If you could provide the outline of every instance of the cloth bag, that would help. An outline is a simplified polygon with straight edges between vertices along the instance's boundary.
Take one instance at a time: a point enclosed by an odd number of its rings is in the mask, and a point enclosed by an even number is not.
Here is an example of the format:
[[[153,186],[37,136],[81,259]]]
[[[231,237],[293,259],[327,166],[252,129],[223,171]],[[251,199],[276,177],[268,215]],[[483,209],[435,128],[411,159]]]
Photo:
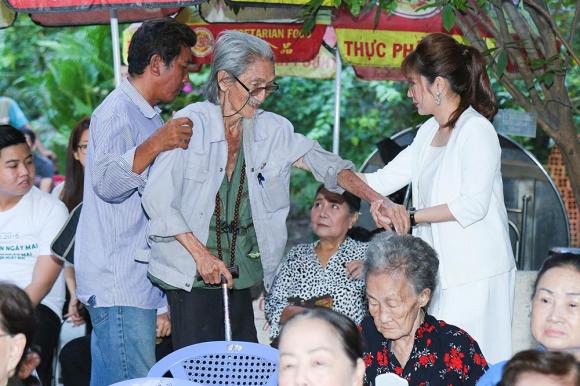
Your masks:
[[[68,219],[51,244],[51,250],[53,254],[62,260],[71,264],[74,264],[74,253],[75,235],[82,207],[82,201],[70,213]]]

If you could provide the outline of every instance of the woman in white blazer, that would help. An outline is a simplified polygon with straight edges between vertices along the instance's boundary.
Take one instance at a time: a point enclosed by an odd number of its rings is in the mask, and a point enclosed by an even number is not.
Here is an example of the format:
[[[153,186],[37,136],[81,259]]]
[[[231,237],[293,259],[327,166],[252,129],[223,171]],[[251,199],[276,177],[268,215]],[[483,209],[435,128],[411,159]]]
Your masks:
[[[412,182],[413,207],[410,212],[413,234],[422,238],[436,249],[440,259],[439,282],[431,301],[429,312],[439,319],[463,328],[478,341],[487,360],[492,363],[511,357],[511,328],[515,267],[508,230],[508,220],[504,203],[501,173],[501,150],[496,132],[490,121],[497,111],[496,101],[492,92],[482,56],[475,48],[460,44],[448,35],[439,33],[426,36],[403,62],[402,70],[410,84],[408,93],[421,115],[433,115],[419,129],[413,143],[382,169],[376,172],[361,175],[369,185],[383,195],[389,194]],[[373,203],[371,211],[379,226],[387,226],[390,220],[380,215]]]

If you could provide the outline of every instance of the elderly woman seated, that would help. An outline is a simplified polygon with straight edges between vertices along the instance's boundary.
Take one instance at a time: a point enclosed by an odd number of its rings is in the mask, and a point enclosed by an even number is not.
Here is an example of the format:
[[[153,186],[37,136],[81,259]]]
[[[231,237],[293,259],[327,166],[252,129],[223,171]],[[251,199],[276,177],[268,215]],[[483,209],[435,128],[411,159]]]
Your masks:
[[[329,307],[345,315],[358,324],[366,314],[366,306],[364,290],[364,282],[361,277],[362,267],[367,247],[367,241],[371,233],[355,226],[361,202],[359,198],[347,192],[340,195],[329,191],[321,186],[318,190],[311,211],[311,228],[319,240],[313,243],[299,245],[291,249],[279,269],[265,304],[265,313],[271,327],[270,334],[274,340],[280,333],[280,325],[291,316],[304,310],[308,307],[316,305]]]
[[[531,321],[531,331],[534,338],[540,344],[541,351],[563,351],[575,356],[576,361],[580,361],[580,255],[569,253],[557,253],[545,261],[539,271],[533,287]],[[499,384],[505,361],[496,364],[490,368],[477,384],[479,386],[491,386]]]
[[[361,333],[366,344],[364,359],[366,366],[366,384],[375,385],[375,378],[382,373],[394,373],[407,380],[410,385],[475,385],[487,367],[486,361],[476,341],[464,331],[435,318],[426,313],[427,306],[434,290],[439,263],[435,251],[426,243],[420,239],[409,235],[400,236],[384,233],[374,237],[367,250],[367,258],[364,265],[367,296],[370,314],[361,324]]]

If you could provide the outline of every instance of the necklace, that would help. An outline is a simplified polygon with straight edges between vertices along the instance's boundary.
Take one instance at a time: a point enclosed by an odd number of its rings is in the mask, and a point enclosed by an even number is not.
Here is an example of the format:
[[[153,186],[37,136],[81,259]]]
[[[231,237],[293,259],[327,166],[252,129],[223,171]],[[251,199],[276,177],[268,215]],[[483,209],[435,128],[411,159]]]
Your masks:
[[[229,226],[224,222],[224,229],[232,233],[232,239],[230,245],[230,267],[234,267],[235,263],[235,250],[237,238],[239,231],[239,211],[242,194],[243,194],[245,178],[245,159],[242,165],[239,185],[234,208],[234,217]],[[221,216],[221,198],[220,198],[219,189],[216,194],[214,214],[216,219],[216,247],[219,259],[223,261],[223,252],[221,242],[222,225]]]

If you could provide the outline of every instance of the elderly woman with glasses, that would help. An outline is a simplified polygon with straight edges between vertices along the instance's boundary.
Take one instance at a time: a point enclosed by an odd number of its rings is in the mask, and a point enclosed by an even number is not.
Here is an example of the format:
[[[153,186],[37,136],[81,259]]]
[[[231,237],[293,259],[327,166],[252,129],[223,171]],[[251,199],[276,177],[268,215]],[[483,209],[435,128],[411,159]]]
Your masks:
[[[263,283],[269,289],[285,248],[287,238],[286,219],[290,207],[289,191],[290,171],[292,166],[308,170],[329,189],[341,192],[339,185],[367,201],[384,200],[351,172],[353,164],[325,151],[314,141],[294,132],[291,123],[284,117],[258,109],[266,97],[277,90],[274,71],[274,55],[268,43],[254,36],[234,31],[226,31],[219,36],[214,46],[212,66],[205,94],[207,101],[189,105],[175,115],[189,118],[193,123],[193,135],[188,148],[165,152],[157,159],[150,173],[143,195],[143,205],[150,219],[148,239],[152,249],[142,259],[149,262],[149,277],[167,291],[173,326],[173,343],[175,349],[198,342],[224,339],[222,300],[218,285],[223,279],[231,287],[230,302],[232,337],[237,340],[257,341],[250,289]],[[409,226],[404,209],[389,202],[384,204],[397,231],[406,232]]]
[[[487,368],[487,363],[476,341],[464,331],[441,320],[437,320],[426,312],[431,296],[434,290],[439,262],[435,252],[424,240],[408,235],[400,236],[383,233],[374,237],[368,248],[364,267],[368,303],[370,316],[364,319],[361,325],[361,333],[366,344],[364,359],[366,366],[366,385],[381,384],[376,378],[386,373],[393,373],[406,380],[411,385],[475,385]]]

